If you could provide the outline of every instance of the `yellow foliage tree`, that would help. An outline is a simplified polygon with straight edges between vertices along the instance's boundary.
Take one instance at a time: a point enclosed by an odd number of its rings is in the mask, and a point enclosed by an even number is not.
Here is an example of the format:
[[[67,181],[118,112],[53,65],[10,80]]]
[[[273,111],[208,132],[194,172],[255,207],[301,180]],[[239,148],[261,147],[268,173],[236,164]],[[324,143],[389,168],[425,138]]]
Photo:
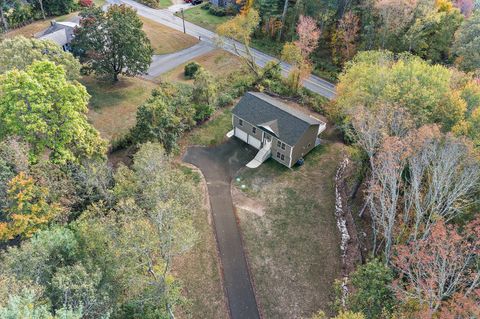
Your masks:
[[[60,206],[47,202],[48,192],[46,188],[36,185],[34,179],[23,172],[21,172],[9,182],[7,196],[9,204],[6,210],[6,220],[0,223],[0,240],[5,240],[12,239],[18,236],[27,238],[32,236],[38,229],[47,224],[61,211]]]

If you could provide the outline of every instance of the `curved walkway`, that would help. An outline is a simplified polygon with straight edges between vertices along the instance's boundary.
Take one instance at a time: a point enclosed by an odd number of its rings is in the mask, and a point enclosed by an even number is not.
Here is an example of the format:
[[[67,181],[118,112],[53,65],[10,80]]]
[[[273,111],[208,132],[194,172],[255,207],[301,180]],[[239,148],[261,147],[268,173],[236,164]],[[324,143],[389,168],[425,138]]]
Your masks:
[[[225,143],[214,147],[190,147],[184,156],[183,160],[194,165],[200,169],[205,177],[207,184],[219,252],[222,265],[224,286],[226,289],[231,318],[236,319],[255,319],[260,318],[253,288],[243,248],[241,236],[236,222],[230,188],[231,181],[237,171],[255,156],[255,150],[241,142],[232,138]]]

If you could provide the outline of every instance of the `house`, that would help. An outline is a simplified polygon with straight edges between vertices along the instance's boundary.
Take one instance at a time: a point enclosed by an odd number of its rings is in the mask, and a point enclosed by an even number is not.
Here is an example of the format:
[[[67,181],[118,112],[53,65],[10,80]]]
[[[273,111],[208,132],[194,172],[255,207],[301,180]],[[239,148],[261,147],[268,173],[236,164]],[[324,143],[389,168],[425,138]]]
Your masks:
[[[236,1],[234,0],[210,0],[210,3],[213,5],[221,7],[225,7],[229,5],[236,5]]]
[[[56,43],[63,48],[64,51],[70,51],[70,44],[74,36],[74,29],[80,25],[74,22],[57,22],[52,19],[50,27],[45,30],[36,36],[39,40],[50,40]]]
[[[320,143],[318,135],[326,129],[326,123],[306,113],[290,107],[279,100],[263,93],[247,92],[242,98],[232,111],[232,118],[233,130],[227,135],[234,136],[247,143],[260,151],[255,157],[247,166],[253,168],[260,166],[266,159],[270,157],[289,168],[293,166],[316,146]]]

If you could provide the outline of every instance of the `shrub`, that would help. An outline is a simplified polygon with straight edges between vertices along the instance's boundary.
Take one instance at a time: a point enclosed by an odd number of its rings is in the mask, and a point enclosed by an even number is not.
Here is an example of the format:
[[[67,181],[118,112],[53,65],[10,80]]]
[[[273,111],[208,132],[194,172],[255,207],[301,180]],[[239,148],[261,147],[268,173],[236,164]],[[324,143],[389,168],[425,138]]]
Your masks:
[[[234,99],[229,93],[222,93],[218,95],[217,103],[218,107],[224,107],[229,105],[233,103]]]
[[[211,7],[210,5],[209,12],[210,14],[221,17],[227,15],[227,13],[226,9],[223,8],[218,6],[212,5]]]
[[[233,16],[237,14],[238,13],[238,9],[237,8],[234,4],[230,3],[226,6],[225,10],[227,15],[229,15]]]
[[[82,7],[91,7],[93,4],[93,0],[79,0],[79,5]]]
[[[160,4],[160,1],[158,0],[138,0],[138,2],[139,2],[150,7],[154,8],[158,8]]]
[[[209,10],[211,5],[210,2],[208,2],[199,8],[201,8],[201,9],[205,10]]]
[[[185,65],[184,71],[184,75],[185,77],[190,79],[194,78],[194,77],[197,72],[201,67],[201,65],[196,62],[192,61]]]
[[[194,106],[195,110],[195,114],[194,118],[197,123],[201,123],[210,118],[213,113],[214,113],[215,109],[213,106],[206,104],[197,104]]]

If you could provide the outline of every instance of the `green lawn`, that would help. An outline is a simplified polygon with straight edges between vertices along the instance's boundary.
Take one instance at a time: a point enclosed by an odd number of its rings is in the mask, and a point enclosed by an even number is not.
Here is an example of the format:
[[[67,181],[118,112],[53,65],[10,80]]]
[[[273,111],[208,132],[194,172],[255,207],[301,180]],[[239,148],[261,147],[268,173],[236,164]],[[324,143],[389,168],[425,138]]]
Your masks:
[[[110,141],[118,139],[128,132],[131,127],[135,125],[137,108],[149,97],[152,90],[156,85],[153,83],[136,77],[132,78],[122,77],[118,83],[112,84],[108,82],[99,81],[93,77],[83,77],[81,83],[86,86],[87,90],[91,96],[88,117],[93,126],[102,134],[100,135]]]
[[[106,0],[94,0],[94,4],[97,6],[103,6],[106,2]]]
[[[171,0],[160,0],[160,3],[159,8],[162,9],[167,8],[172,5],[172,4]]]
[[[204,5],[199,5],[192,8],[184,11],[184,16],[186,20],[192,23],[213,31],[214,31],[218,25],[223,23],[232,18],[229,16],[225,16],[221,17],[210,14],[208,10],[201,9]],[[181,17],[181,13],[179,12],[174,15]]]
[[[226,133],[232,129],[231,109],[221,109],[208,121],[195,129],[187,135],[187,141],[188,145],[196,145],[209,146],[218,144],[226,140]]]

